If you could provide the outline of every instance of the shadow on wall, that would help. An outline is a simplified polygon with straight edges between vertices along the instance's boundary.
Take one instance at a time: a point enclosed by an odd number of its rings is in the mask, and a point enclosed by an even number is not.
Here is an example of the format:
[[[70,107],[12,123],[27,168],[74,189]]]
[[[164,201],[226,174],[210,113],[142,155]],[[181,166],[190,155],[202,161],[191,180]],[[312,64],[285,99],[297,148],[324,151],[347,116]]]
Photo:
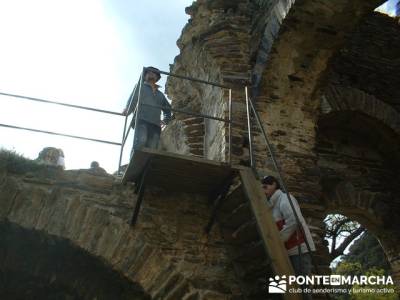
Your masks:
[[[14,224],[2,221],[0,225],[0,264],[1,268],[0,277],[0,299],[6,300],[19,299],[58,299],[62,300],[73,299],[136,299],[140,300],[150,299],[137,284],[131,282],[107,266],[103,262],[71,244],[66,240],[47,235],[41,232],[28,230]]]

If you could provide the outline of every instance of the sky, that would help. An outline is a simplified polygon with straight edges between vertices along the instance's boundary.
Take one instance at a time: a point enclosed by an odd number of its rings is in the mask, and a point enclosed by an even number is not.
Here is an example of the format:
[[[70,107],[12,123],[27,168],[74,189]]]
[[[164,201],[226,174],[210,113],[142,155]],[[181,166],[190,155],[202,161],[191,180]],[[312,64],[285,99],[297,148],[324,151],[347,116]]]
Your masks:
[[[122,111],[143,67],[151,65],[167,71],[175,56],[179,53],[176,42],[189,17],[184,12],[185,7],[191,4],[193,0],[155,0],[151,1],[105,0],[1,0],[0,5],[0,35],[2,39],[0,50],[0,92],[23,95],[118,112]],[[118,142],[122,139],[124,117],[91,112],[0,96],[0,123]],[[0,127],[0,147],[12,150],[34,160],[43,148],[49,146],[64,149],[66,169],[88,168],[91,162],[95,160],[110,173],[117,171],[120,148],[117,146]],[[132,132],[124,151],[123,164],[128,162],[132,136]],[[380,8],[390,13],[394,11],[394,0]],[[165,81],[164,76],[160,82],[163,92]]]
[[[396,12],[396,3],[400,0],[390,0],[386,2],[379,7],[378,6],[377,11],[385,13],[391,16],[395,16]]]
[[[144,1],[110,0],[35,0],[1,0],[0,5],[0,34],[2,42],[0,49],[0,92],[22,95],[119,112],[122,111],[133,88],[138,79],[143,66],[154,66],[169,72],[169,66],[179,52],[176,42],[189,17],[183,10],[191,4],[193,0],[180,0],[168,1],[162,0]],[[118,142],[121,142],[124,122],[124,117],[91,112],[0,96],[0,123]],[[49,146],[64,149],[66,169],[88,168],[91,162],[95,160],[110,173],[117,171],[120,147],[111,145],[0,127],[0,147],[12,150],[34,160],[42,148]],[[128,161],[131,143],[125,147],[124,163]],[[165,78],[161,79],[160,84],[164,90]]]

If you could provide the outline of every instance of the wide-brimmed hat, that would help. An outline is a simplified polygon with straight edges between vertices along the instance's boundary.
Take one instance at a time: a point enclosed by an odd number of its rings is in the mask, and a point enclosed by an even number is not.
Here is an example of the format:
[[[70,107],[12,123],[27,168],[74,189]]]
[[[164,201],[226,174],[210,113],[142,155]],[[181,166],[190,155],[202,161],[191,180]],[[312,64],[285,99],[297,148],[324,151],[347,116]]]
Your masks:
[[[146,72],[151,72],[156,74],[157,76],[157,80],[155,81],[157,81],[161,78],[160,71],[160,70],[154,67],[150,66],[148,67],[146,67],[144,71],[144,76],[148,73]]]

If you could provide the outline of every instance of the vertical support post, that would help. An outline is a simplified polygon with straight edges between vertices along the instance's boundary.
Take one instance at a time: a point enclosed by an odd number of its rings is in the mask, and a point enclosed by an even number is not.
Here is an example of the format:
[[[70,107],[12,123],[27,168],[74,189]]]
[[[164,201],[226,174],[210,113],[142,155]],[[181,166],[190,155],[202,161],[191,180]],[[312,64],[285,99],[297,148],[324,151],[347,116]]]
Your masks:
[[[137,131],[136,132],[136,127],[138,123],[139,116],[141,107],[140,108],[141,102],[141,98],[143,82],[144,80],[145,68],[143,67],[139,82],[139,86],[138,97],[136,107],[135,126],[133,142],[133,150],[135,150],[135,143]]]
[[[249,146],[250,164],[251,168],[254,168],[253,146],[252,138],[251,125],[251,119],[250,112],[251,114],[249,99],[248,92],[248,88],[246,85],[245,90],[246,103],[247,117],[248,134],[249,142]]]
[[[124,124],[124,128],[122,138],[120,154],[119,158],[118,171],[118,175],[122,174],[121,173],[121,166],[123,151],[124,146],[125,142],[125,138],[126,132],[127,123],[128,115],[126,115],[125,118]]]
[[[232,91],[233,90],[229,89],[228,109],[228,117],[229,121],[228,125],[228,129],[229,141],[228,139],[229,144],[228,163],[231,164],[232,160]]]
[[[145,187],[146,183],[146,179],[147,171],[148,164],[146,165],[139,183],[136,203],[132,217],[130,224],[133,227],[136,223],[140,210],[144,195]]]

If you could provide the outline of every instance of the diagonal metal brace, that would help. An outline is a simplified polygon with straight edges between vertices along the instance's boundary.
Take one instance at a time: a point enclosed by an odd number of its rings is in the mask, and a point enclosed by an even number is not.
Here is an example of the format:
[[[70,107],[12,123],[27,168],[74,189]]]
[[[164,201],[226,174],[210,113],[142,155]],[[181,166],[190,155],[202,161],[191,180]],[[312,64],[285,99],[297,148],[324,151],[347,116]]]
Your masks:
[[[217,191],[211,194],[210,198],[213,198],[210,200],[214,200],[213,203],[212,213],[209,221],[205,228],[205,231],[208,235],[211,230],[213,225],[214,225],[219,209],[222,204],[223,201],[226,197],[232,184],[233,180],[235,176],[235,173],[231,173],[225,180],[220,190]]]
[[[130,224],[132,227],[136,224],[137,220],[140,210],[144,195],[146,184],[146,177],[148,170],[149,163],[148,161],[144,169],[143,173],[140,178],[138,187],[137,187],[135,192],[138,194],[137,199],[132,217]]]

